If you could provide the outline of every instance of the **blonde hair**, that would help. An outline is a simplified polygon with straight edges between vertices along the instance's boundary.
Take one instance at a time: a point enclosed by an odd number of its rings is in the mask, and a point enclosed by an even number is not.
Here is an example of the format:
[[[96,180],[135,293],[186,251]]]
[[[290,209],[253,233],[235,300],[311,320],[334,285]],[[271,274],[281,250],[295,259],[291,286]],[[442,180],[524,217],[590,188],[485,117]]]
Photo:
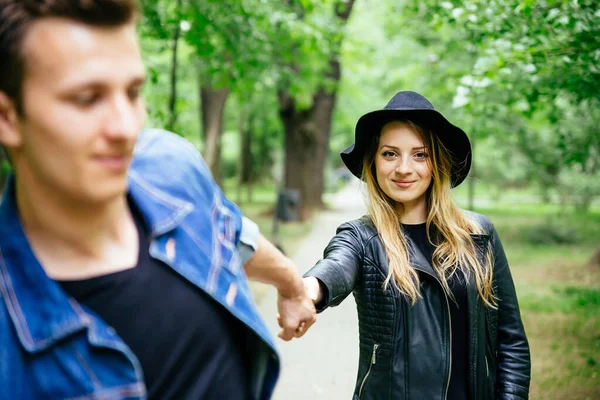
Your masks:
[[[452,162],[450,154],[436,135],[424,131],[412,121],[397,121],[404,124],[420,135],[430,154],[429,160],[432,173],[432,183],[426,193],[427,215],[426,228],[428,240],[436,246],[433,256],[433,268],[437,273],[445,292],[454,299],[448,284],[449,279],[456,273],[463,273],[465,277],[473,275],[479,295],[487,306],[494,308],[498,305],[492,289],[492,266],[491,251],[487,251],[484,260],[478,260],[476,248],[470,235],[484,232],[479,225],[465,216],[456,205],[451,195],[451,168]],[[377,230],[389,260],[389,272],[383,285],[386,289],[391,282],[414,304],[420,296],[418,274],[409,262],[408,241],[401,228],[401,215],[395,207],[396,202],[385,194],[377,182],[374,163],[379,144],[379,135],[377,135],[367,150],[363,163],[363,180],[366,181],[369,200],[369,214]],[[432,227],[435,227],[436,237],[431,237]]]

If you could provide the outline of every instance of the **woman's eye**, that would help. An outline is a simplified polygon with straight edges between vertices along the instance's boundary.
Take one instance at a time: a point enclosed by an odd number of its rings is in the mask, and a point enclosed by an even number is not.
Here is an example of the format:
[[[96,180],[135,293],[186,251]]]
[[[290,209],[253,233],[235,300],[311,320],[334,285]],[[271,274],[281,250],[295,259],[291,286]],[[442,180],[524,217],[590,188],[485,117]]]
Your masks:
[[[391,151],[385,151],[383,154],[383,156],[387,158],[393,157],[397,154]]]
[[[415,158],[420,159],[424,159],[428,157],[428,154],[424,152],[419,152],[415,154]]]

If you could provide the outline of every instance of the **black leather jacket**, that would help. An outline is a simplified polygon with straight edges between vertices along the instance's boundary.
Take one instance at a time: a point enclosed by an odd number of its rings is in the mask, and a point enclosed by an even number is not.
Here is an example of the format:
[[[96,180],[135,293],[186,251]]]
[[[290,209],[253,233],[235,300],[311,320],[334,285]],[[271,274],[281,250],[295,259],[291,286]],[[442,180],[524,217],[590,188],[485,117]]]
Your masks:
[[[374,226],[367,216],[340,226],[324,253],[324,257],[305,276],[316,276],[327,289],[327,297],[317,306],[319,313],[328,307],[340,304],[350,292],[354,294],[358,310],[360,343],[358,374],[353,400],[371,400],[446,399],[451,369],[451,325],[448,299],[432,267],[416,247],[412,246],[409,257],[412,266],[417,269],[421,280],[421,298],[412,307],[408,299],[390,286],[385,292],[382,286],[388,271],[388,263],[385,251]],[[487,308],[482,302],[473,283],[468,285],[468,323],[469,341],[468,356],[469,362],[468,379],[470,400],[500,399],[528,399],[530,379],[530,355],[528,342],[523,328],[513,282],[505,254],[495,229],[487,217],[468,212],[468,216],[477,220],[486,233],[471,235],[481,258],[488,251],[493,251],[495,295],[499,298],[498,310]]]

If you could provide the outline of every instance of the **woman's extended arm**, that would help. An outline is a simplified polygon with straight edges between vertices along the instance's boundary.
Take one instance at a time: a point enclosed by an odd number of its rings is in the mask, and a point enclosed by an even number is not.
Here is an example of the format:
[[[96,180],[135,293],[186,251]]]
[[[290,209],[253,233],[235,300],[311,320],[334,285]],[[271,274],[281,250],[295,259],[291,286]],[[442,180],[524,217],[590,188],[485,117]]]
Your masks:
[[[305,284],[309,295],[315,302],[319,313],[328,307],[337,305],[352,292],[357,282],[362,264],[364,245],[355,222],[348,222],[341,225],[324,251],[324,258],[305,274]]]

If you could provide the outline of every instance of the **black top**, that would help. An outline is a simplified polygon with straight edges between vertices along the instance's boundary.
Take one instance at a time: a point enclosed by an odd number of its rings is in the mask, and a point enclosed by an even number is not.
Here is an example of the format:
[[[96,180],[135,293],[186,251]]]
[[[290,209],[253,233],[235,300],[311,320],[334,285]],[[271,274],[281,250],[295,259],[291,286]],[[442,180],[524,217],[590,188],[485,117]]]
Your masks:
[[[468,400],[468,328],[467,295],[466,285],[463,274],[460,272],[455,273],[448,283],[451,291],[456,301],[449,298],[452,339],[452,353],[451,362],[452,364],[450,382],[447,398],[453,400]],[[415,225],[403,225],[404,232],[411,238],[414,243],[422,253],[427,261],[432,265],[432,257],[436,246],[429,242],[426,232],[426,223]]]
[[[138,358],[143,370],[148,393],[150,399],[245,400],[250,398],[249,383],[243,345],[246,331],[242,324],[220,305],[169,267],[149,255],[149,244],[140,214],[134,212],[140,240],[139,260],[135,268],[85,280],[60,282],[63,289],[78,301],[91,309],[112,327]]]

